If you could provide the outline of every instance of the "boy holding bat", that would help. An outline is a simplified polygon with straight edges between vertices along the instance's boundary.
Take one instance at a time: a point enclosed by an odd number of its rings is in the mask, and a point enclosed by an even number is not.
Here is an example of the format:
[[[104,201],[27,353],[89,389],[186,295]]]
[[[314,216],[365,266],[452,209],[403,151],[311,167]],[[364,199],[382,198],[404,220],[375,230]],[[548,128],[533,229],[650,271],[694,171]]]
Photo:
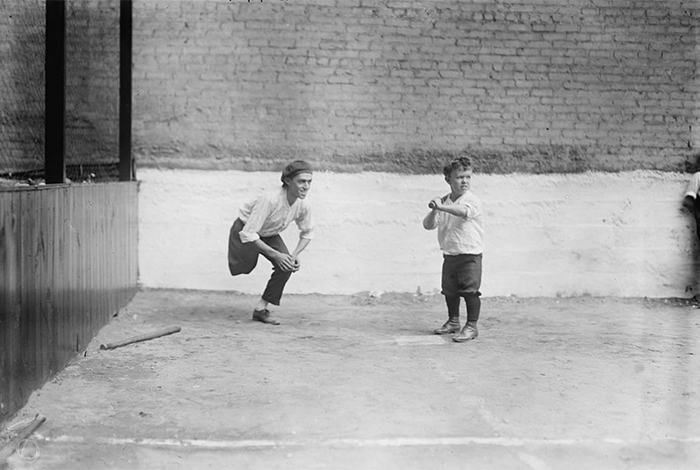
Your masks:
[[[299,254],[306,248],[313,236],[314,228],[311,215],[311,208],[306,198],[312,182],[312,166],[304,161],[298,160],[292,162],[285,167],[281,175],[282,187],[262,195],[244,204],[240,209],[240,213],[230,230],[228,249],[228,262],[231,275],[248,274],[255,268],[260,253],[273,264],[273,273],[252,315],[253,320],[268,324],[279,325],[278,321],[272,317],[267,307],[270,303],[279,306],[285,285],[292,274],[300,269]],[[300,237],[296,247],[291,255],[280,235],[294,221],[300,229]]]
[[[445,165],[443,169],[445,180],[450,187],[450,193],[442,197],[437,197],[429,202],[430,211],[423,220],[423,227],[428,230],[437,229],[438,242],[443,254],[442,279],[442,293],[445,298],[448,314],[448,321],[434,332],[441,335],[457,333],[452,339],[457,342],[465,342],[478,337],[477,322],[479,318],[481,305],[480,296],[481,275],[482,275],[483,230],[481,203],[478,198],[471,192],[470,187],[473,171],[471,158],[463,156],[455,159]],[[463,297],[466,303],[467,321],[462,329],[460,322],[460,304]]]

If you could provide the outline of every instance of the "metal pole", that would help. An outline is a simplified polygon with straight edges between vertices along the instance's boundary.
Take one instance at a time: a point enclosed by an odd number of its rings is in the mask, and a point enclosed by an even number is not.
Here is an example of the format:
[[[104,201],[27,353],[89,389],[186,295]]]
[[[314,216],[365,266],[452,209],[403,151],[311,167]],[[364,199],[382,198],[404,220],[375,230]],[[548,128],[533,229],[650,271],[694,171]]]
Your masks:
[[[45,71],[45,178],[46,184],[60,184],[66,181],[65,162],[66,81],[66,0],[46,0]]]
[[[135,171],[132,153],[132,137],[131,133],[132,121],[132,112],[131,108],[132,100],[132,10],[132,0],[120,0],[120,54],[119,84],[120,88],[119,99],[119,177],[120,181],[131,181],[135,179]]]

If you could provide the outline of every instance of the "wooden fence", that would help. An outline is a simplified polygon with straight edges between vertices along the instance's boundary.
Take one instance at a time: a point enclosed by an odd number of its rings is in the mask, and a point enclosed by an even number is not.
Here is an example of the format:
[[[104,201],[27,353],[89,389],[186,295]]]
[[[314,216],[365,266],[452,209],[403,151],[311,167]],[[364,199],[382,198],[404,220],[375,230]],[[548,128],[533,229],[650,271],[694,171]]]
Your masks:
[[[28,188],[0,189],[0,423],[9,418],[25,404],[31,393],[57,373],[77,354],[85,350],[88,343],[116,312],[129,302],[137,289],[137,182],[72,185],[52,185]]]

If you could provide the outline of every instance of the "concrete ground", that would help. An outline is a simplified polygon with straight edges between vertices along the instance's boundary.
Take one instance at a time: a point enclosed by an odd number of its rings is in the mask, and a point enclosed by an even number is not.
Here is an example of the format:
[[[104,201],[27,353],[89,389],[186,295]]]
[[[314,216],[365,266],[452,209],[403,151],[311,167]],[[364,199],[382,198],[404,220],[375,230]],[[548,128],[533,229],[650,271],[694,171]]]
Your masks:
[[[602,469],[700,469],[700,312],[694,303],[682,300],[574,298],[548,299],[484,298],[479,339],[462,345],[429,333],[444,321],[442,297],[404,294],[337,296],[301,295],[284,297],[282,306],[273,312],[284,324],[274,327],[249,320],[255,297],[231,292],[143,291],[92,342],[85,353],[36,393],[12,423],[41,414],[48,418],[27,443],[24,459],[16,453],[6,463],[9,469],[341,469],[503,469],[507,470]],[[100,350],[99,345],[170,326],[181,326],[179,333],[111,350]]]

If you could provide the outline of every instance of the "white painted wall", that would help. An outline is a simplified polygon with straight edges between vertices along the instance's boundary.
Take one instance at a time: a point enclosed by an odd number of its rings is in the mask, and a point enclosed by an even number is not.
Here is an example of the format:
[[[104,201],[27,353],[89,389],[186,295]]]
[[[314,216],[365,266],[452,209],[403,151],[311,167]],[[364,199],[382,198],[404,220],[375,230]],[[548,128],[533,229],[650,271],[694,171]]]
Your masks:
[[[569,175],[475,175],[471,188],[484,202],[486,230],[482,293],[486,296],[548,296],[563,295],[689,297],[696,291],[686,292],[687,285],[694,288],[697,269],[694,221],[679,208],[688,175],[641,171],[616,174],[593,173]],[[302,270],[291,277],[286,293],[352,294],[363,291],[439,292],[441,257],[434,232],[425,231],[421,225],[430,198],[447,193],[449,188],[440,175],[416,176],[377,173],[345,174],[315,172],[311,197],[317,226],[316,238],[302,255]],[[227,265],[227,242],[230,225],[237,216],[239,204],[259,191],[279,185],[279,173],[255,172],[140,169],[139,254],[140,283],[145,287],[226,290],[257,294],[262,291],[272,268],[263,257],[252,275],[231,277]],[[282,236],[292,249],[299,235],[294,224]]]

